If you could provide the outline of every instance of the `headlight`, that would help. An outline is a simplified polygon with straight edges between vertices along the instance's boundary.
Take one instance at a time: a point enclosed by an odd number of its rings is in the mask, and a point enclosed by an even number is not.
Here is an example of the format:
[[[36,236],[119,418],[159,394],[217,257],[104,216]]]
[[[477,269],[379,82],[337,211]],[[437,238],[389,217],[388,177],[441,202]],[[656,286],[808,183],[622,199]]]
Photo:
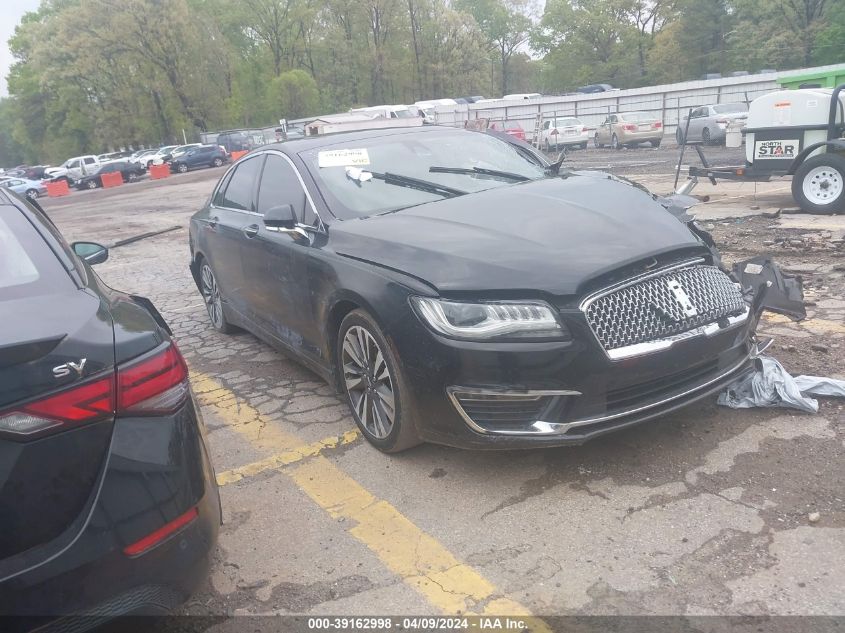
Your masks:
[[[570,332],[557,320],[550,306],[540,303],[466,303],[420,297],[412,297],[412,304],[424,322],[438,333],[455,338],[470,340],[509,340],[546,339],[567,340],[571,338]]]

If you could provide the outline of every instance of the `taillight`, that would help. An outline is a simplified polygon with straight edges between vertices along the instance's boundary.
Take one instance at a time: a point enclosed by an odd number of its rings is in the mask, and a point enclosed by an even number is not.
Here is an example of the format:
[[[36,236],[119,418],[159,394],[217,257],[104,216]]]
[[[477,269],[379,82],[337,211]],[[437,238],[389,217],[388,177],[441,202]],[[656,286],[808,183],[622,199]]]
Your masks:
[[[725,118],[721,118],[716,120],[717,124],[720,124],[727,125],[729,121]]]
[[[655,123],[654,123],[653,127],[656,129],[662,128],[663,126],[662,122],[657,122]]]
[[[21,435],[28,435],[54,428],[61,430],[108,417],[114,414],[114,376],[110,375],[81,385],[75,385],[71,388],[0,415],[0,430]]]
[[[146,552],[154,547],[195,520],[198,516],[198,509],[195,507],[166,524],[162,527],[136,542],[124,548],[124,553],[129,556],[137,556]]]
[[[631,124],[625,124],[623,127],[624,130],[629,131],[634,131],[638,130],[637,125]]]
[[[119,367],[117,374],[117,410],[121,413],[130,413],[134,415],[162,413],[171,411],[183,403],[188,393],[188,374],[187,367],[175,343],[171,343],[168,347],[152,356]]]

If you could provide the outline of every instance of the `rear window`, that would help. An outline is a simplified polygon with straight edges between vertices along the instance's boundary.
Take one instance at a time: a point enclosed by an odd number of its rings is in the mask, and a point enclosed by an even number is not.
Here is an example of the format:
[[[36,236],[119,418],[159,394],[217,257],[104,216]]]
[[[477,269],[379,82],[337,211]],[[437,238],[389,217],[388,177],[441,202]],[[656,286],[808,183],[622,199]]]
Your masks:
[[[721,104],[713,106],[714,111],[719,114],[736,113],[748,112],[748,108],[745,104],[739,103],[741,104]]]
[[[561,127],[576,126],[581,125],[580,119],[572,118],[565,118],[563,119],[556,119],[554,123],[555,127]]]
[[[650,114],[638,112],[633,113],[625,113],[620,115],[621,119],[628,122],[635,122],[650,121],[655,119],[656,117]]]
[[[3,204],[0,208],[0,301],[53,293],[74,287],[68,273],[41,236],[17,208]]]

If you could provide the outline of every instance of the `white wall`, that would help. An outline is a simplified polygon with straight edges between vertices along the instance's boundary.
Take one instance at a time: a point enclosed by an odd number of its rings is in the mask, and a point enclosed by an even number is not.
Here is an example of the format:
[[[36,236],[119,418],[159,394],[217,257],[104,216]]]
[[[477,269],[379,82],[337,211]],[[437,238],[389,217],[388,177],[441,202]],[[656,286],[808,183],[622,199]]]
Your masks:
[[[667,134],[673,134],[678,123],[691,107],[713,103],[745,102],[779,88],[778,79],[841,68],[841,64],[828,66],[772,73],[678,83],[592,94],[541,97],[525,101],[510,101],[498,100],[494,102],[435,107],[436,124],[462,127],[467,120],[486,118],[494,120],[515,120],[525,129],[529,137],[533,134],[537,113],[543,113],[545,119],[555,116],[577,116],[589,129],[598,126],[610,112],[645,111],[662,118]]]

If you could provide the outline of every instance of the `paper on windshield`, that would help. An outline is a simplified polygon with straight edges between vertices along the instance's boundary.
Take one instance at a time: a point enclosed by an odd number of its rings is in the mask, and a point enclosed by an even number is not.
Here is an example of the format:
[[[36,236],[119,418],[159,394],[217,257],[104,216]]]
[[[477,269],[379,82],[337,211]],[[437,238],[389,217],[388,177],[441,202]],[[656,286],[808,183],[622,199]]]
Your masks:
[[[320,168],[342,166],[352,166],[369,165],[370,163],[367,148],[361,148],[359,149],[350,149],[326,150],[318,152],[318,165]]]

